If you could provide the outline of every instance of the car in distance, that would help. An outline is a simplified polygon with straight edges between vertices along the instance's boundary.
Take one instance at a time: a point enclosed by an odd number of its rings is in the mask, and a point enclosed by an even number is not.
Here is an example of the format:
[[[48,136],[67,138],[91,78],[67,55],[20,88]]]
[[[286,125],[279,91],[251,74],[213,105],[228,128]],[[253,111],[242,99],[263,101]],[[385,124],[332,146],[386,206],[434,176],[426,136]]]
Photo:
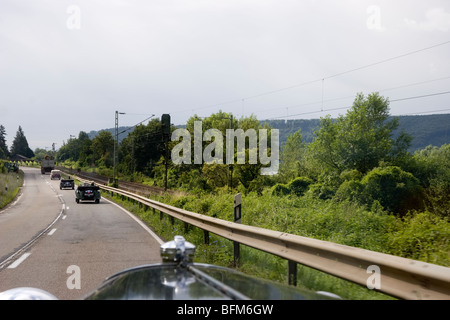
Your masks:
[[[70,179],[61,179],[60,182],[60,189],[66,189],[68,188],[74,190],[74,186],[75,186],[74,180],[69,178]]]
[[[61,171],[59,170],[53,170],[52,169],[51,174],[50,176],[51,180],[56,179],[61,179]]]
[[[80,185],[79,185],[75,191],[76,201],[78,203],[81,201],[93,201],[98,204],[101,198],[100,188],[93,183],[84,183]]]

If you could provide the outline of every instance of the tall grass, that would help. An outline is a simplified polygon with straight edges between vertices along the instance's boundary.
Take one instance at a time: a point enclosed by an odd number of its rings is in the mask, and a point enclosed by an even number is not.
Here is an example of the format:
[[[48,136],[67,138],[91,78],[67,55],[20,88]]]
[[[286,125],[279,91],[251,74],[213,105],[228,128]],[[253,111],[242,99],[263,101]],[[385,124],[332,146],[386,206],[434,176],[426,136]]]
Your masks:
[[[250,195],[243,198],[242,209],[242,223],[260,227],[368,249],[382,252],[387,250],[389,239],[386,231],[394,218],[382,211],[373,213],[350,203],[334,204],[330,202],[310,198],[286,197],[281,198],[267,194],[263,196]],[[171,219],[165,215],[161,217],[159,212],[144,208],[135,203],[128,202],[120,197],[116,196],[112,199],[124,206],[145,221],[154,231],[165,239],[170,240],[176,235],[182,235],[197,246],[196,261],[229,267],[233,267],[233,242],[210,233],[209,244],[204,244],[204,232],[194,227],[186,229],[184,223]],[[318,291],[327,291],[335,293],[346,299],[391,299],[391,297],[307,267],[299,265],[297,277],[299,286]],[[191,211],[229,221],[233,220],[234,196],[224,192],[213,195],[207,194],[200,196],[171,195],[153,196],[153,199]],[[241,245],[240,271],[278,282],[287,283],[287,261],[279,257]]]
[[[12,202],[18,193],[20,188],[23,184],[23,172],[19,170],[19,173],[9,172],[0,172],[0,209],[4,208],[7,205]]]

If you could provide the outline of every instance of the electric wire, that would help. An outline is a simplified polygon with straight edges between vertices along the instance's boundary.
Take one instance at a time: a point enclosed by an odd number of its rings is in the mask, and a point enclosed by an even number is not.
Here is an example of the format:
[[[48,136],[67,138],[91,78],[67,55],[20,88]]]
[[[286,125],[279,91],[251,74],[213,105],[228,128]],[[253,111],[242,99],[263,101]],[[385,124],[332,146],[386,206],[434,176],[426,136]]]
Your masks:
[[[323,112],[341,110],[346,109],[350,109],[351,107],[352,106],[347,106],[345,107],[341,107],[329,109],[318,111],[313,111],[295,114],[293,114],[285,116],[272,117],[265,120],[279,119],[297,116],[303,115],[314,114]],[[450,91],[444,91],[446,92],[441,92],[424,95],[409,97],[401,98],[388,101],[391,102],[395,102],[409,100],[413,99],[417,99],[435,96],[440,95],[449,94],[450,92]]]
[[[337,77],[357,71],[372,67],[378,65],[405,57],[425,51],[449,44],[450,40],[412,51],[399,55],[372,63],[345,71],[333,74],[328,76],[313,80],[307,81],[297,84],[270,91],[260,93],[255,95],[249,96],[243,98],[230,100],[224,102],[206,106],[197,108],[189,109],[192,111],[200,110],[223,105],[256,98],[263,96],[272,94],[308,85],[329,79]]]
[[[317,101],[289,106],[283,108],[288,108],[290,109],[302,107],[309,106],[322,103],[322,107],[320,113],[327,110],[323,110],[324,104],[330,102],[347,99],[354,98],[354,94],[350,96],[346,96],[342,97],[323,100],[323,96],[321,101]],[[446,77],[443,77],[435,79],[418,82],[408,84],[390,88],[378,90],[375,90],[375,92],[384,92],[396,90],[410,87],[430,83],[450,79],[450,75]],[[272,107],[263,110],[257,111],[256,114],[260,114],[269,111],[278,110],[276,109],[281,109],[284,107]],[[313,111],[313,113],[317,113],[320,111]],[[392,102],[397,100],[391,100]],[[403,98],[406,100],[407,98]],[[309,112],[305,113],[308,114]]]

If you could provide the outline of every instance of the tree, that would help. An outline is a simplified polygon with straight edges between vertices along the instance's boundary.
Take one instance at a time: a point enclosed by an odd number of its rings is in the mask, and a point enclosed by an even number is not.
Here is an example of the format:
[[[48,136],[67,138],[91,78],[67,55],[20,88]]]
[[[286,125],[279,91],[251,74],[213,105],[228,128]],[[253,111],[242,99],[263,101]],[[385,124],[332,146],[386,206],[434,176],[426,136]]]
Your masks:
[[[153,119],[146,125],[137,125],[134,129],[126,138],[122,140],[119,151],[119,155],[121,164],[121,169],[126,173],[140,172],[150,176],[154,175],[153,170],[162,156],[164,148],[163,142],[161,121],[158,119]]]
[[[273,155],[271,151],[272,135],[271,129],[267,124],[262,126],[255,116],[245,117],[238,119],[234,118],[232,114],[220,111],[206,118],[202,119],[195,115],[188,120],[185,130],[181,129],[179,133],[179,139],[174,140],[177,142],[172,151],[180,160],[177,164],[176,169],[181,181],[184,174],[190,177],[190,171],[194,171],[201,176],[200,182],[211,181],[212,169],[219,170],[222,181],[223,174],[228,173],[227,182],[228,187],[235,187],[237,180],[248,191],[262,182],[258,180],[269,161],[271,165]],[[216,181],[213,186],[222,186],[222,182]],[[206,169],[205,166],[214,166]]]
[[[82,166],[90,165],[92,162],[92,150],[91,148],[92,142],[89,137],[87,133],[83,131],[81,131],[78,138],[79,144],[79,155],[78,160]]]
[[[27,140],[21,126],[19,126],[18,130],[12,144],[11,149],[11,154],[12,156],[17,155],[22,155],[29,158],[35,157],[33,152],[29,147]]]
[[[339,175],[342,171],[355,169],[364,174],[378,166],[380,162],[392,162],[398,157],[404,155],[411,142],[411,137],[404,133],[400,134],[396,140],[391,137],[392,133],[398,126],[398,118],[389,118],[389,102],[387,98],[383,98],[377,93],[372,93],[367,98],[362,94],[358,94],[351,109],[347,113],[345,117],[341,115],[335,122],[328,116],[321,120],[321,127],[316,133],[317,138],[311,143],[309,151],[326,171],[334,171]]]
[[[450,218],[450,144],[444,144],[439,148],[434,146],[429,146],[415,153],[414,158],[417,168],[414,172],[416,176],[420,178],[422,184],[425,188],[425,203],[428,210],[444,217]]]
[[[280,176],[283,182],[288,182],[302,174],[302,167],[304,159],[305,147],[300,129],[298,131],[291,135],[287,138],[286,142],[282,148],[280,156]]]
[[[95,138],[94,137],[90,146],[93,157],[93,161],[95,161],[97,165],[102,166],[110,167],[113,165],[113,161],[114,139],[112,133],[103,129]]]
[[[2,125],[0,125],[0,159],[7,159],[5,158],[9,157],[9,152],[8,148],[6,144],[6,140],[5,135],[6,137],[6,131],[4,126]]]

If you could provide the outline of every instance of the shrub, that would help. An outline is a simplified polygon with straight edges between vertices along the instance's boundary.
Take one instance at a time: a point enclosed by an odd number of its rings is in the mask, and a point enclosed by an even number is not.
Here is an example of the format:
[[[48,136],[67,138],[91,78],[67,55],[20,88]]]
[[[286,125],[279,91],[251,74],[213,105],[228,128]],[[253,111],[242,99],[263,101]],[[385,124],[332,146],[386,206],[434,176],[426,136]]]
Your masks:
[[[289,194],[290,192],[290,191],[289,187],[284,184],[276,184],[276,185],[272,187],[271,192],[272,195],[279,196],[284,196]]]
[[[308,192],[309,193],[315,198],[317,198],[323,200],[331,199],[335,196],[336,190],[330,186],[325,185],[321,183],[316,183],[311,185],[310,186]]]
[[[384,208],[394,213],[405,214],[408,210],[420,208],[422,196],[422,191],[419,180],[410,173],[404,171],[398,167],[394,166],[389,166],[387,167],[378,167],[369,172],[361,181],[362,185],[364,189],[363,194],[364,201],[370,206],[374,200],[378,200]]]
[[[450,234],[449,221],[443,218],[429,212],[421,212],[419,213],[411,213],[405,216],[400,224],[401,224],[396,232],[389,233],[391,246],[390,250],[392,254],[408,258],[446,266],[450,265]]]
[[[290,193],[297,195],[297,196],[301,196],[306,192],[313,181],[309,178],[305,177],[298,177],[291,181],[288,185],[288,186]]]
[[[352,201],[359,204],[364,204],[365,202],[363,198],[363,192],[364,188],[363,184],[359,181],[353,180],[347,180],[342,183],[336,192],[335,199],[339,201],[347,200]]]

